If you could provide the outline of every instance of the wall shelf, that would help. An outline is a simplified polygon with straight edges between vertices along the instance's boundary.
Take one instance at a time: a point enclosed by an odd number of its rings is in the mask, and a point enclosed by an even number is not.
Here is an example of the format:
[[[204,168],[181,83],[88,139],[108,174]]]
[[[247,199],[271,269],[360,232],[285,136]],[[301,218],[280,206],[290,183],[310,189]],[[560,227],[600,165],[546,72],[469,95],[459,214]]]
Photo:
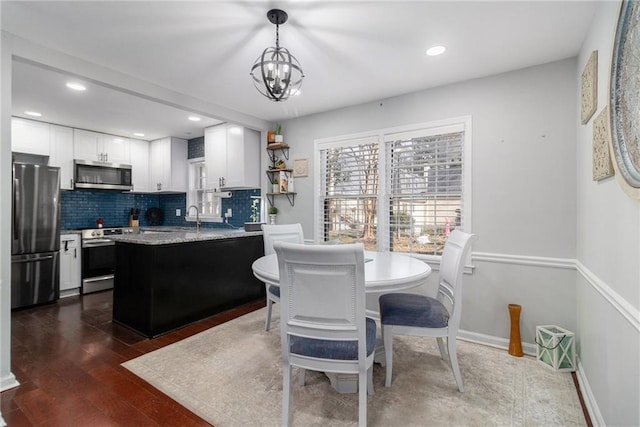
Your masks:
[[[286,193],[266,193],[267,199],[271,207],[272,205],[273,207],[274,203],[275,196],[286,196],[291,206],[294,206],[296,192],[290,192]]]
[[[269,182],[272,183],[275,178],[279,176],[280,172],[287,172],[292,175],[293,169],[289,168],[276,168],[275,164],[278,159],[277,152],[280,151],[286,160],[289,160],[289,146],[284,143],[270,143],[267,147],[267,151],[271,164],[270,168],[266,172]],[[291,206],[294,206],[296,192],[267,192],[266,196],[270,206],[274,206],[276,196],[286,196]]]
[[[289,158],[289,146],[284,143],[272,143],[267,145],[267,149],[270,160],[273,163],[275,163],[276,155],[276,151],[280,151],[287,161]]]

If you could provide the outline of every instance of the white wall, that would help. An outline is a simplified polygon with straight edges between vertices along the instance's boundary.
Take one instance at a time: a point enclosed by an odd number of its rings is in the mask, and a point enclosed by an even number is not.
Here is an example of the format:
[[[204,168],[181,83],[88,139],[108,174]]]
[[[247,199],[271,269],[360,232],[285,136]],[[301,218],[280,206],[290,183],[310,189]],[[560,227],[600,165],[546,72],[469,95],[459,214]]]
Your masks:
[[[508,344],[509,331],[508,302],[523,305],[521,325],[523,340],[532,344],[536,325],[556,324],[572,330],[576,329],[575,259],[575,174],[576,60],[570,59],[562,61],[517,71],[292,120],[283,123],[284,139],[290,146],[291,159],[308,158],[311,169],[309,178],[296,178],[295,187],[298,194],[294,208],[278,199],[279,222],[301,222],[307,238],[313,235],[313,143],[315,139],[460,116],[471,115],[473,122],[472,218],[471,231],[480,235],[473,249],[476,272],[467,278],[462,323],[466,336],[504,346]]]
[[[577,318],[579,352],[581,357],[581,381],[595,402],[594,419],[612,426],[640,426],[640,288],[640,202],[626,195],[616,177],[597,182],[592,180],[592,122],[608,102],[611,59],[619,8],[619,2],[604,2],[599,7],[578,59],[576,97],[580,94],[580,75],[592,51],[598,50],[598,109],[587,125],[580,125],[578,112],[575,121],[577,129],[576,151],[577,163],[577,255],[581,273],[577,278],[578,307]]]
[[[10,273],[11,259],[10,235],[11,217],[11,146],[10,142],[11,110],[11,46],[9,40],[0,33],[0,52],[1,58],[0,67],[0,92],[2,96],[0,100],[0,181],[1,185],[0,192],[0,391],[16,386],[17,382],[11,371],[11,359],[10,355],[11,341],[10,331],[11,307],[11,277]],[[4,422],[0,419],[0,426]]]

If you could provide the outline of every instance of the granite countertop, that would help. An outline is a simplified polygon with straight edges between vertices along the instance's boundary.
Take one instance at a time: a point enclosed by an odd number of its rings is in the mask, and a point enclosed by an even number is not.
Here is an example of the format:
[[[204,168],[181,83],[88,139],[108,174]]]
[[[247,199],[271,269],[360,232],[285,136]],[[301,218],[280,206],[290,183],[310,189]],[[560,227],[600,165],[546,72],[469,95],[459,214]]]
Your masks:
[[[141,227],[139,234],[114,235],[107,237],[116,242],[121,242],[146,245],[156,245],[175,244],[199,241],[214,240],[245,237],[262,235],[262,231],[251,232],[247,232],[242,229],[201,229],[196,232],[195,227],[190,228],[170,227]]]

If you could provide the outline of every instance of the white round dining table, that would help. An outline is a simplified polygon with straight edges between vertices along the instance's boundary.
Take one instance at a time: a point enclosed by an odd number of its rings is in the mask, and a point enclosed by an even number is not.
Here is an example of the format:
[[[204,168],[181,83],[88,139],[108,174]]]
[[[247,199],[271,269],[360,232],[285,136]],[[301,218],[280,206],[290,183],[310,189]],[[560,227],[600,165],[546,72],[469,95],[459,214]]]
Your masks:
[[[365,251],[365,293],[383,293],[399,291],[409,289],[423,284],[432,271],[426,263],[407,254],[388,252]],[[276,254],[270,254],[257,259],[252,265],[252,269],[256,278],[268,284],[279,286],[279,268]]]
[[[365,293],[370,294],[379,294],[405,290],[422,285],[431,273],[431,268],[426,263],[407,254],[388,252],[365,251]],[[254,276],[266,284],[279,286],[279,268],[276,254],[270,254],[257,259],[252,265]],[[345,374],[326,373],[330,380],[332,387],[340,393],[357,393],[357,376]],[[384,346],[378,329],[374,361],[378,363],[385,364]],[[367,310],[367,316],[379,320],[379,313],[375,310]]]

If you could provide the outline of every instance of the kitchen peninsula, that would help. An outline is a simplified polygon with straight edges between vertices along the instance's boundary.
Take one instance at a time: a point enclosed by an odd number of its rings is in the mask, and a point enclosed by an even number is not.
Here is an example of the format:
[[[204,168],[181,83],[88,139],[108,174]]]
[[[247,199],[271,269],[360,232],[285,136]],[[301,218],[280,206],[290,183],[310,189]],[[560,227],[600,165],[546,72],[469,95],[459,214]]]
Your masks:
[[[138,234],[114,236],[112,240],[116,241],[116,269],[113,296],[113,321],[150,338],[161,335],[212,315],[249,302],[265,298],[265,286],[253,276],[251,268],[253,261],[263,255],[262,233],[239,230],[212,229],[206,230],[182,229],[144,229]]]

